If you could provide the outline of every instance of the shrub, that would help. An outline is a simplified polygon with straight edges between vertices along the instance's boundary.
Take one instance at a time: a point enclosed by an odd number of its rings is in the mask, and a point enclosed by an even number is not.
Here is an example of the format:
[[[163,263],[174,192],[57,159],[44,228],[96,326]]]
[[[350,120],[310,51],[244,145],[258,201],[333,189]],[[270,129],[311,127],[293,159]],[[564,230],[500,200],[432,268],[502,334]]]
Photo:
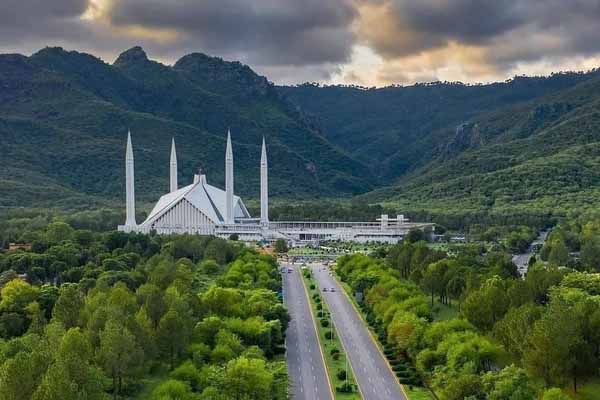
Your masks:
[[[328,327],[329,325],[329,320],[327,319],[321,319],[321,326],[324,327]]]
[[[316,304],[316,309],[318,310],[322,310],[322,305],[319,303]]]
[[[346,380],[347,374],[345,370],[339,370],[337,374],[337,378],[342,381]]]
[[[332,354],[332,358],[336,361],[340,359],[340,353],[337,353],[333,355]]]
[[[310,288],[311,290],[315,290],[315,284],[310,284]]]
[[[331,340],[333,337],[333,332],[331,331],[326,331],[324,335],[327,340]]]
[[[353,392],[353,388],[351,384],[347,383],[344,383],[336,388],[336,391],[342,393],[351,393]]]
[[[334,354],[336,354],[340,353],[340,350],[334,347],[334,349],[333,347],[330,351],[330,353],[333,357]]]
[[[323,312],[322,311],[318,311],[317,313],[317,317],[320,318],[324,317],[323,316]]]

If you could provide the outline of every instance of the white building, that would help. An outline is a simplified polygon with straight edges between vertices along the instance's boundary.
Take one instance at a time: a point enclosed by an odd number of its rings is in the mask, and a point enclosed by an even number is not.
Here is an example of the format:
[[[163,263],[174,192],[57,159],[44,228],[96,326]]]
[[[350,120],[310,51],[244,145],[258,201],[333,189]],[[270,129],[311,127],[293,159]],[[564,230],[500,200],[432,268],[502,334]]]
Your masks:
[[[135,218],[134,161],[131,136],[128,132],[126,155],[126,222],[118,227],[119,231],[146,233],[155,232],[159,234],[193,234],[214,235],[226,238],[236,235],[241,241],[273,241],[280,238],[296,245],[332,240],[363,242],[376,242],[395,243],[401,240],[411,229],[421,229],[433,232],[433,224],[411,223],[399,214],[395,219],[383,214],[377,222],[324,222],[286,221],[270,222],[268,215],[268,169],[266,145],[263,137],[260,166],[260,206],[261,214],[259,219],[252,218],[240,197],[234,195],[233,170],[233,153],[230,133],[228,131],[225,161],[226,179],[224,191],[207,183],[206,176],[201,172],[195,176],[192,184],[179,188],[177,180],[177,159],[174,139],[172,140],[170,166],[170,192],[160,198],[146,219],[138,225]]]

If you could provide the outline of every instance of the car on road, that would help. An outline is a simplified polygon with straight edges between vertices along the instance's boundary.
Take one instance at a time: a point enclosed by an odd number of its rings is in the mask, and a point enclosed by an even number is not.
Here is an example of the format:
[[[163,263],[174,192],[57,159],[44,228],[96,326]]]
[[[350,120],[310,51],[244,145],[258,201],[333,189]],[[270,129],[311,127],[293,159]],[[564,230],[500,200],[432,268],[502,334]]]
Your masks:
[[[335,288],[332,287],[330,290],[330,292],[335,292],[336,291]]]
[[[328,290],[326,287],[322,289],[323,292],[327,292]]]
[[[290,268],[288,268],[287,272],[290,273],[292,273],[294,271]]]

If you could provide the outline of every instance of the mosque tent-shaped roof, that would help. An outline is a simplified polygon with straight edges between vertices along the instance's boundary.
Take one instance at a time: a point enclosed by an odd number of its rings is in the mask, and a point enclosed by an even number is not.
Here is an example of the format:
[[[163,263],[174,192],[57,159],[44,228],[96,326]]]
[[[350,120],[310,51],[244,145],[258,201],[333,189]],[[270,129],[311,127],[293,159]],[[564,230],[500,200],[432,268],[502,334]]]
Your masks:
[[[184,199],[188,201],[191,205],[205,215],[211,221],[215,224],[220,224],[225,223],[226,205],[226,192],[207,183],[205,175],[196,176],[194,183],[162,196],[158,201],[155,206],[141,226],[149,226],[174,206]],[[243,219],[250,218],[249,212],[239,196],[234,196],[234,215],[235,219]]]

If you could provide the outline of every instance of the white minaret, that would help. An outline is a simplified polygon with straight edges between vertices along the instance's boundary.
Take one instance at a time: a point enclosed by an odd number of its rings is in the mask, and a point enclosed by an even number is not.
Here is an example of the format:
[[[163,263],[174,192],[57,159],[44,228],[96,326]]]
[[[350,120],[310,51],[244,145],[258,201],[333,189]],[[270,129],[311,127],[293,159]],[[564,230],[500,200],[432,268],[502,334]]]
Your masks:
[[[261,155],[260,168],[260,198],[261,212],[260,221],[262,225],[268,225],[269,220],[268,219],[268,168],[266,148],[265,139],[263,135]]]
[[[232,150],[230,130],[228,130],[225,161],[226,177],[225,187],[226,195],[225,224],[234,224],[234,212],[233,195],[234,187],[233,164],[233,155]]]
[[[175,145],[174,138],[172,138],[172,143],[170,159],[170,192],[174,192],[174,191],[178,190],[177,164],[176,148]]]
[[[131,135],[129,130],[128,132],[127,140],[126,157],[126,219],[125,226],[131,228],[137,226],[135,218],[135,200],[134,177],[134,160],[131,139]]]

